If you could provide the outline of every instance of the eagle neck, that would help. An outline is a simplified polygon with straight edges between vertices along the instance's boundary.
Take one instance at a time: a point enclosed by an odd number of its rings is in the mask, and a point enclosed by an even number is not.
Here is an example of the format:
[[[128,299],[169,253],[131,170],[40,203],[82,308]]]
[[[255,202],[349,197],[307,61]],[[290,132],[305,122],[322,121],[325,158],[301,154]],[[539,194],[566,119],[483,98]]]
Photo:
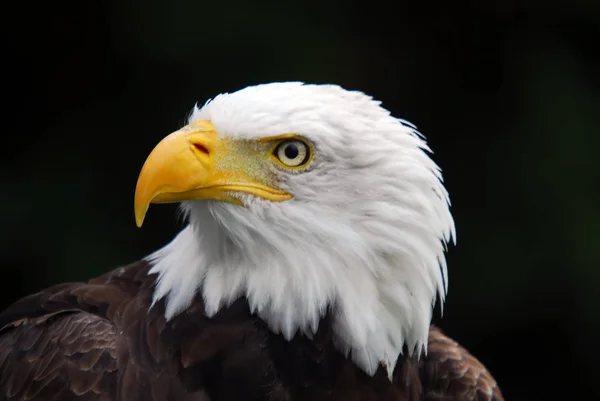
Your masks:
[[[323,244],[318,237],[308,237],[303,241],[289,242],[283,233],[271,239],[256,235],[257,220],[251,224],[253,229],[245,232],[238,223],[235,237],[224,228],[224,222],[214,217],[214,211],[197,209],[190,216],[190,225],[180,232],[172,242],[148,257],[153,266],[150,273],[158,275],[154,297],[154,302],[165,297],[166,304],[165,315],[169,320],[189,307],[197,294],[203,298],[206,316],[210,317],[240,298],[245,297],[252,312],[263,320],[273,332],[290,341],[297,334],[313,337],[323,317],[331,311],[335,346],[343,354],[349,357],[366,373],[373,376],[382,365],[390,377],[405,344],[411,355],[415,350],[419,354],[426,347],[433,302],[436,296],[436,287],[423,275],[413,273],[414,266],[420,264],[419,255],[379,255],[366,252],[358,246],[333,248]]]

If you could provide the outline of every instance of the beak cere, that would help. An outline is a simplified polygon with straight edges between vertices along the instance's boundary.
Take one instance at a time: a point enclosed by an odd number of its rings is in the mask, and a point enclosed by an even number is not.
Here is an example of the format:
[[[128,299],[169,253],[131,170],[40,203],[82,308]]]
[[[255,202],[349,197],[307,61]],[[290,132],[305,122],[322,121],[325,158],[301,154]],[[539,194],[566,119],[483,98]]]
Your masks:
[[[189,125],[171,134],[162,140],[149,155],[143,166],[137,182],[134,205],[136,224],[141,227],[150,203],[164,203],[206,199],[219,200],[241,205],[240,199],[234,195],[238,192],[247,193],[273,201],[282,201],[292,198],[287,192],[268,186],[247,174],[247,166],[255,164],[256,160],[250,160],[252,156],[239,151],[244,147],[234,146],[235,141],[230,139],[219,139],[216,131],[209,121],[201,121]],[[236,160],[240,163],[219,163],[224,159]],[[231,152],[239,153],[232,158]]]

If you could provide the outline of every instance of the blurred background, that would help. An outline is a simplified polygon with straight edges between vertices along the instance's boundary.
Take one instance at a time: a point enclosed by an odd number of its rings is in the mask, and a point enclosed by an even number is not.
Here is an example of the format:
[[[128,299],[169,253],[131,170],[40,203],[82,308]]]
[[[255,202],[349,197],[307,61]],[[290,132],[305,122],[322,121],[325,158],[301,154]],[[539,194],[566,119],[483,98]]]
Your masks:
[[[0,309],[29,293],[63,281],[85,280],[141,257],[169,241],[180,228],[173,205],[154,207],[141,230],[134,225],[133,196],[137,175],[147,155],[162,137],[182,126],[192,106],[218,94],[258,83],[285,80],[332,83],[371,94],[396,116],[412,121],[427,136],[436,160],[443,169],[457,225],[458,243],[449,253],[450,287],[443,318],[437,313],[435,322],[484,362],[497,379],[508,401],[600,399],[597,339],[600,328],[600,169],[596,157],[600,144],[600,2],[592,0],[552,1],[469,1],[323,2],[312,0],[281,2],[162,0],[115,0],[90,2],[4,2],[0,7],[1,25],[3,125],[0,143]]]

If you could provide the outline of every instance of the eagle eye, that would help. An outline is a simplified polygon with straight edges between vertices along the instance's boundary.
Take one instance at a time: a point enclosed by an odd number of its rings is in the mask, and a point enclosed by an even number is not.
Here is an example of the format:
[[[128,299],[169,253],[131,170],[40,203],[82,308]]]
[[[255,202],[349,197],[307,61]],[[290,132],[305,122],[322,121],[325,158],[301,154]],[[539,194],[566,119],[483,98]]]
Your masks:
[[[294,139],[292,140],[284,140],[274,149],[274,155],[285,167],[301,167],[308,163],[311,155],[309,146],[301,140]]]

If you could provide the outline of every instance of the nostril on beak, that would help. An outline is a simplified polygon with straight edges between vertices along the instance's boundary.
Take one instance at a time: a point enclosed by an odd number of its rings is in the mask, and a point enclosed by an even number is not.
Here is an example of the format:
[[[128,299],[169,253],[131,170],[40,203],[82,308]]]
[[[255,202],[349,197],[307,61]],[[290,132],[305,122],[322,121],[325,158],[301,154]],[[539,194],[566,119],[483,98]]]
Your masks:
[[[203,144],[199,143],[194,143],[193,146],[200,152],[207,155],[209,154],[209,151]]]

